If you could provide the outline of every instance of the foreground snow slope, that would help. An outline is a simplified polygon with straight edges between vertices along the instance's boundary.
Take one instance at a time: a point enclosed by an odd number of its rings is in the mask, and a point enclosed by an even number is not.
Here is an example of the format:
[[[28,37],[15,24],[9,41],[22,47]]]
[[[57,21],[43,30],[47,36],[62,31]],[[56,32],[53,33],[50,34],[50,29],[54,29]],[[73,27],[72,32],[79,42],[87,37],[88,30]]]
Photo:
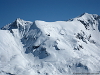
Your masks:
[[[87,73],[94,73],[94,75],[99,74],[100,72],[100,39],[99,41],[100,35],[100,16],[93,14],[92,14],[85,13],[80,16],[69,20],[68,21],[64,21],[48,22],[36,20],[35,22],[25,21],[19,18],[17,19],[12,23],[1,28],[0,33],[0,75],[78,75],[75,73],[80,73],[80,75],[84,75],[83,74],[87,75]]]

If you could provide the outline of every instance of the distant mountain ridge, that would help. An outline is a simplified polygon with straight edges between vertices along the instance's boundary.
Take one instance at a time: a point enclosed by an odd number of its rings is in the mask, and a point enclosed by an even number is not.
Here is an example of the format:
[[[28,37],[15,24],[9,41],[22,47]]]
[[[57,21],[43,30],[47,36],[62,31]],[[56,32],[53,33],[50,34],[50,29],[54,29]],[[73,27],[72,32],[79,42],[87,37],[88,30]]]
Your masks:
[[[96,74],[100,74],[100,30],[100,16],[95,14],[91,14],[85,13],[75,18],[65,21],[48,22],[37,20],[34,22],[29,21],[25,21],[19,18],[18,18],[13,22],[1,28],[0,33],[0,75],[77,75],[78,73],[81,75],[86,74],[86,75],[90,73],[96,75]]]

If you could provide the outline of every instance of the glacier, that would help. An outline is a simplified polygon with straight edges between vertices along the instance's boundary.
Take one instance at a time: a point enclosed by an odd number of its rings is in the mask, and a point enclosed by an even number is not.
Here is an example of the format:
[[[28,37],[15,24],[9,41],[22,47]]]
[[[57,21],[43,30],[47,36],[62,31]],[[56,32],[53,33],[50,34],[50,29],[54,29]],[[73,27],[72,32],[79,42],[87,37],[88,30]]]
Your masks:
[[[45,22],[46,21],[37,20],[33,22],[29,21],[26,21],[22,19],[18,18],[13,22],[7,25],[6,25],[0,29],[0,75],[84,75],[93,75],[91,74],[95,75],[100,74],[100,28],[100,16],[95,14],[91,14],[85,13],[75,18],[65,21]]]

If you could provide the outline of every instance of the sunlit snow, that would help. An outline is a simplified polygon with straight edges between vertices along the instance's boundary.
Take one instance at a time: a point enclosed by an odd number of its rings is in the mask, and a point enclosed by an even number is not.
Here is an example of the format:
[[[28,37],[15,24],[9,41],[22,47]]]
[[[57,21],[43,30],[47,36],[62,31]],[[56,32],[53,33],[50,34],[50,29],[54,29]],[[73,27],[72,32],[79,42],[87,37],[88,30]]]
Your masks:
[[[90,75],[94,73],[94,75],[99,74],[100,74],[100,28],[100,16],[93,14],[92,14],[85,13],[80,16],[67,21],[46,22],[44,21],[36,20],[35,22],[25,21],[19,18],[18,18],[12,23],[1,28],[0,33],[0,75],[80,75],[88,75],[90,72]]]

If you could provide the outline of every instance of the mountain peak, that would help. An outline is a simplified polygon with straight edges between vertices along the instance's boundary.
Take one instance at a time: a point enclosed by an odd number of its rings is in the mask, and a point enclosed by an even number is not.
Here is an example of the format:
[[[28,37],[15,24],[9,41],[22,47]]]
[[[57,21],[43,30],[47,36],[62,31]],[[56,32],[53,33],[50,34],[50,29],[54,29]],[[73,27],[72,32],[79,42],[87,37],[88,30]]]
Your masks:
[[[32,24],[34,22],[28,21],[26,21],[22,19],[18,18],[15,20],[16,23],[22,25],[23,26],[28,24]]]
[[[3,30],[8,30],[15,29],[28,25],[32,25],[34,23],[30,21],[26,21],[22,19],[18,18],[15,20],[15,21],[1,28]]]
[[[25,20],[18,18],[14,21],[19,22],[21,22]]]
[[[84,13],[82,14],[84,15],[88,15],[90,14],[86,12]]]
[[[86,16],[89,16],[93,14],[86,13],[86,12],[82,14],[78,17]]]
[[[18,18],[15,20],[23,20],[19,18]]]
[[[85,12],[85,13],[82,14],[78,17],[91,17],[95,18],[99,16],[100,15],[94,14],[90,14]]]

